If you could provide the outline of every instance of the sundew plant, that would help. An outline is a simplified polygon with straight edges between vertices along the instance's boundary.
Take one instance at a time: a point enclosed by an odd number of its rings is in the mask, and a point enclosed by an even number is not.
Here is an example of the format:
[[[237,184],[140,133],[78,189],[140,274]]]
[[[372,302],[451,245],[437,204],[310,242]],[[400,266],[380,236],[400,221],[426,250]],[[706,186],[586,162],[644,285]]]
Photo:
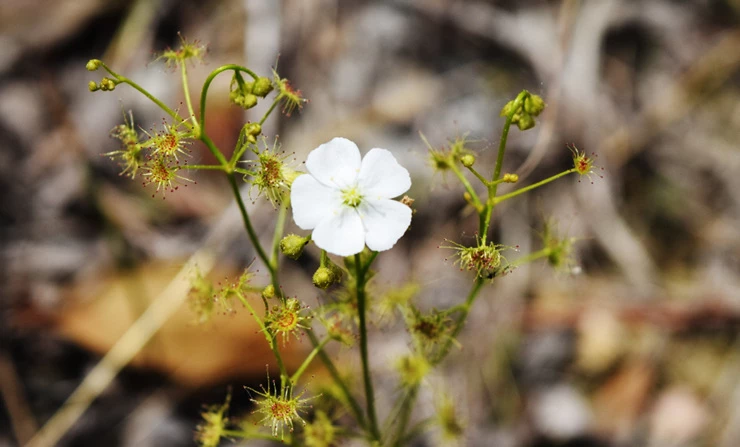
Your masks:
[[[137,90],[167,115],[159,130],[142,131],[130,114],[110,134],[121,142],[121,149],[104,154],[121,165],[121,174],[150,186],[154,196],[164,196],[192,184],[191,171],[206,170],[225,177],[242,216],[245,232],[270,277],[266,284],[257,284],[250,268],[226,284],[215,284],[199,273],[194,274],[189,300],[200,321],[218,317],[218,308],[244,307],[257,323],[276,360],[278,374],[268,375],[262,388],[245,390],[255,409],[246,421],[228,416],[229,401],[206,410],[194,436],[201,446],[216,447],[225,439],[268,439],[292,445],[321,446],[339,445],[349,438],[375,446],[407,446],[427,430],[439,430],[450,443],[464,435],[464,427],[449,397],[439,406],[437,418],[415,422],[412,417],[420,388],[426,385],[425,377],[450,354],[482,289],[522,264],[544,259],[556,268],[572,269],[572,238],[559,237],[553,224],[544,226],[542,249],[522,256],[502,241],[492,240],[492,216],[497,205],[573,173],[590,178],[594,170],[593,159],[574,146],[569,147],[574,166],[556,175],[499,195],[498,185],[519,182],[517,174],[502,172],[509,132],[515,125],[521,132],[532,128],[545,106],[543,99],[524,89],[501,110],[503,124],[495,165],[490,173],[480,167],[465,138],[459,138],[442,147],[432,147],[422,135],[420,141],[428,146],[431,168],[450,174],[462,184],[464,197],[478,218],[478,230],[473,245],[454,241],[462,235],[452,234],[441,244],[440,259],[453,256],[455,266],[470,275],[470,289],[455,299],[452,307],[423,311],[412,285],[402,287],[380,300],[369,295],[368,284],[376,276],[372,263],[404,237],[414,218],[414,207],[425,206],[404,195],[414,180],[389,149],[360,147],[340,135],[311,150],[305,161],[305,173],[295,169],[301,163],[289,163],[276,138],[262,133],[262,123],[278,110],[287,118],[306,104],[302,94],[276,72],[264,77],[239,64],[218,67],[207,76],[201,90],[197,109],[188,86],[188,61],[202,58],[205,47],[183,40],[180,48],[163,52],[158,58],[181,74],[186,110],[173,109],[132,80],[120,74],[100,60],[88,61],[87,70],[108,72],[103,78],[89,83],[90,91],[111,91],[124,86]],[[368,351],[369,302],[406,325],[410,354],[396,361],[400,391],[388,415],[376,410],[374,382]],[[219,149],[206,132],[206,104],[211,83],[218,76],[231,76],[230,103],[247,110],[264,100],[272,103],[260,120],[243,124],[232,152]],[[311,280],[317,289],[295,291],[289,297],[281,286],[281,263],[296,261],[311,244],[321,255]],[[277,209],[271,246],[261,245],[239,188],[244,183],[251,185],[252,199],[265,198]],[[360,355],[361,375],[351,382],[327,353],[333,343],[359,347],[339,351],[345,356]],[[286,343],[304,335],[313,346],[298,368],[289,370],[283,357]],[[314,362],[322,363],[333,383],[328,391],[313,395],[305,373]],[[190,147],[198,140],[214,155],[217,164],[190,164]],[[305,304],[317,294],[332,294],[325,304],[311,309]],[[300,234],[283,234],[290,216],[301,230]]]

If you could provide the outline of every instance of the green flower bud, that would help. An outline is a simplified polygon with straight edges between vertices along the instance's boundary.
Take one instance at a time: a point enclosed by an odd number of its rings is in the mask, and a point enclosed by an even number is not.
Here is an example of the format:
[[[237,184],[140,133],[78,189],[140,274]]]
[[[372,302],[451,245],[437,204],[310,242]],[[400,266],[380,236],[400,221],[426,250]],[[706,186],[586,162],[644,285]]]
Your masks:
[[[460,160],[464,167],[468,168],[473,166],[476,160],[475,156],[471,154],[466,154],[462,156]]]
[[[86,69],[89,71],[96,71],[102,65],[102,61],[101,61],[97,59],[92,59],[88,61],[86,65]]]
[[[252,93],[255,95],[263,98],[273,90],[274,88],[270,79],[265,77],[259,77],[254,83],[252,89]]]
[[[271,299],[276,297],[274,285],[270,284],[263,289],[261,293],[262,298],[267,299]]]
[[[260,134],[261,132],[261,125],[258,123],[247,123],[244,127],[245,134],[247,135],[256,136]]]
[[[88,86],[90,92],[94,92],[100,89],[100,86],[94,81],[89,81]]]
[[[240,90],[243,96],[244,95],[251,93],[252,93],[254,82],[249,81],[251,82],[243,82],[237,85],[239,85],[238,91],[239,90]]]
[[[504,117],[508,117],[514,111],[513,107],[514,107],[515,100],[511,100],[503,107],[500,113],[500,116]]]
[[[312,280],[315,286],[321,289],[326,289],[332,285],[336,282],[334,273],[331,268],[323,267],[319,267],[314,274]]]
[[[503,176],[502,181],[506,183],[515,183],[517,182],[519,178],[517,174],[507,173]]]
[[[101,80],[100,85],[100,89],[104,91],[112,91],[115,89],[116,85],[115,81],[109,78],[105,77]]]
[[[543,100],[540,96],[536,95],[529,95],[524,101],[524,108],[525,112],[533,116],[537,116],[544,110],[545,104]]]
[[[305,246],[309,241],[309,237],[302,237],[295,234],[291,234],[284,237],[280,242],[280,249],[283,254],[288,257],[295,260],[299,259],[302,253]]]
[[[535,126],[535,122],[534,118],[530,115],[524,112],[516,123],[517,125],[521,131],[527,130],[532,128]]]
[[[321,289],[325,289],[341,281],[343,274],[343,270],[338,266],[332,262],[330,258],[323,253],[321,265],[316,271],[313,277],[313,284]]]
[[[245,109],[249,109],[255,106],[256,105],[258,100],[256,96],[252,94],[248,94],[243,97],[242,107]]]

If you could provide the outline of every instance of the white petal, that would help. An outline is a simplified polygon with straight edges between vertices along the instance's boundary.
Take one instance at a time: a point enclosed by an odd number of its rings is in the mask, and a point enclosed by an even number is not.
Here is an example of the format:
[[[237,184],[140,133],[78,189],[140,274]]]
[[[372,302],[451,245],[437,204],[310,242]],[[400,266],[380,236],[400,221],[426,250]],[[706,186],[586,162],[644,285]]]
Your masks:
[[[362,222],[356,209],[344,205],[338,212],[328,216],[317,225],[312,234],[312,239],[318,247],[330,253],[341,256],[348,256],[356,254],[362,251],[365,245],[365,231]]]
[[[400,195],[407,191],[411,186],[411,182],[409,172],[399,164],[390,151],[383,149],[373,148],[365,156],[362,162],[358,179],[358,184],[362,193],[370,200],[389,199]]]
[[[365,230],[365,242],[370,249],[376,251],[383,251],[392,248],[395,244],[403,235],[409,226],[411,221],[412,212],[409,207],[397,201],[386,199],[381,200],[364,200],[359,208],[360,214]]]
[[[354,186],[358,175],[361,164],[361,156],[358,148],[354,142],[344,138],[335,138],[330,141],[321,145],[309,153],[306,162],[307,170],[320,182],[326,186],[343,189],[349,186]]]
[[[296,224],[302,229],[307,230],[314,229],[321,221],[338,212],[342,204],[340,191],[324,186],[309,174],[303,174],[294,180],[291,187],[291,202],[293,210],[293,217]]]

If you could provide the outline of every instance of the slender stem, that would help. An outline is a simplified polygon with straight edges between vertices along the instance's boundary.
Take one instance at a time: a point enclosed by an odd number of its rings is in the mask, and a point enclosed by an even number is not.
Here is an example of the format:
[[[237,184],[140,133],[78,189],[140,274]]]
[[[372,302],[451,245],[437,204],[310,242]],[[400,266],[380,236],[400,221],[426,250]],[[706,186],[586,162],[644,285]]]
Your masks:
[[[399,442],[399,445],[403,446],[404,445],[408,445],[411,440],[417,435],[424,431],[427,427],[433,423],[433,419],[429,418],[421,421],[414,425]]]
[[[291,377],[290,380],[291,385],[295,385],[301,376],[305,371],[315,357],[324,347],[331,338],[327,337],[317,345],[316,345],[310,354],[306,357],[301,365]]]
[[[268,255],[267,255],[261,245],[249,218],[247,211],[239,190],[234,174],[232,173],[227,175],[230,184],[245,225],[249,237],[256,251],[258,256],[269,270],[271,275],[275,274]],[[276,288],[275,292],[279,294],[279,289]]]
[[[491,182],[488,180],[482,175],[472,166],[468,166],[467,169],[477,177],[484,185],[489,186]]]
[[[235,294],[242,303],[250,312],[258,323],[267,340],[268,344],[273,352],[274,356],[275,356],[280,373],[281,379],[281,386],[286,386],[288,377],[287,370],[285,366],[275,337],[266,327],[263,321],[256,313],[254,309],[246,298],[240,292]]]
[[[236,167],[232,169],[234,172],[239,173],[245,175],[254,175],[254,173],[253,172],[246,169]]]
[[[246,439],[254,439],[269,440],[279,442],[283,441],[278,437],[274,436],[264,433],[254,432],[252,431],[248,432],[236,430],[223,430],[222,432],[223,436],[228,437],[232,437]]]
[[[186,103],[190,115],[190,119],[195,127],[198,137],[202,131],[198,129],[199,124],[195,116],[195,112],[193,108],[189,90],[186,64],[183,61],[180,65],[181,69],[182,84]]]
[[[348,404],[350,409],[359,425],[364,429],[366,428],[366,422],[365,417],[359,404],[350,391],[345,381],[341,376],[338,370],[330,358],[326,351],[322,349],[318,353],[319,357],[331,375],[334,383],[338,385]],[[305,332],[314,346],[319,346],[319,340],[311,328]]]
[[[508,135],[513,118],[516,113],[521,106],[525,98],[529,95],[529,91],[523,90],[516,98],[511,108],[511,112],[506,116],[506,120],[500,140],[495,168],[491,181],[497,180],[500,176],[503,164],[503,160],[508,137]]]
[[[445,358],[465,324],[468,314],[484,283],[484,279],[480,278],[477,278],[467,297],[465,302],[456,320],[455,326],[450,336],[440,350],[435,358],[431,362],[433,366],[438,364]]]
[[[370,426],[370,433],[374,440],[380,441],[380,434],[378,428],[375,406],[373,386],[370,371],[368,355],[366,318],[366,308],[365,275],[370,263],[363,265],[359,252],[355,257],[356,280],[357,290],[357,307],[359,319],[360,346],[367,410]]]
[[[392,445],[399,447],[403,445],[403,440],[406,438],[405,433],[413,408],[413,403],[415,402],[419,389],[419,384],[415,384],[408,389],[400,406],[398,420],[398,424]]]
[[[497,205],[497,204],[514,197],[544,185],[548,183],[558,179],[566,175],[576,172],[576,168],[572,168],[567,170],[536,183],[527,186],[506,194],[492,198],[493,205]]]
[[[177,113],[155,97],[142,87],[133,81],[111,70],[105,63],[101,62],[101,66],[120,83],[126,83],[141,93],[146,97],[153,102],[174,119],[177,121],[184,121]]]
[[[219,170],[223,171],[225,170],[224,166],[220,165],[181,165],[180,167],[181,169],[198,170]]]
[[[538,259],[544,258],[550,255],[552,251],[551,247],[546,247],[534,252],[530,253],[527,255],[519,258],[509,264],[510,267],[516,267],[527,263],[532,262]]]
[[[479,213],[484,207],[480,200],[478,195],[468,180],[454,163],[450,163],[450,168],[453,172],[458,178],[464,186],[466,190],[470,195],[474,205]]]
[[[201,131],[199,139],[204,143],[205,143],[209,150],[214,156],[224,167],[228,167],[228,163],[224,156],[221,152],[215,145],[205,132],[201,126]]]
[[[273,102],[270,107],[265,113],[259,122],[261,126],[266,120],[275,108],[282,98],[279,94]]]
[[[279,292],[279,251],[280,241],[282,238],[286,221],[287,210],[290,203],[289,196],[282,201],[279,209],[274,231],[272,244],[271,269],[271,280],[276,293],[282,298],[284,298],[283,294]]]
[[[488,188],[488,198],[482,219],[482,226],[480,229],[482,243],[485,244],[487,240],[487,236],[490,224],[492,213],[495,206],[491,199],[496,196],[498,184],[497,180],[499,179],[503,165],[503,161],[509,132],[512,123],[513,117],[518,110],[529,93],[524,89],[515,99],[509,115],[506,116],[506,120],[502,132],[499,145],[496,164],[492,178]]]
[[[256,80],[259,78],[256,74],[247,68],[238,65],[231,64],[220,67],[211,72],[206,79],[201,92],[200,103],[200,127],[205,132],[205,117],[207,94],[209,88],[212,82],[218,74],[228,70],[241,71],[246,73]]]
[[[366,275],[375,259],[378,255],[380,253],[376,251],[372,251],[370,256],[367,261],[367,262],[363,267],[363,275]]]

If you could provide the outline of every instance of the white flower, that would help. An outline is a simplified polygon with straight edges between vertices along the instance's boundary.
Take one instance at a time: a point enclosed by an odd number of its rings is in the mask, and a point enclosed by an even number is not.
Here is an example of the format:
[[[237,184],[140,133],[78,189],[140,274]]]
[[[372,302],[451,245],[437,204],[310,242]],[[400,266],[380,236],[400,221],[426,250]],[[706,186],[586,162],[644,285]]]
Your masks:
[[[391,199],[404,193],[410,188],[411,182],[408,171],[400,165],[388,150],[375,148],[370,150],[362,160],[357,144],[344,138],[335,138],[310,152],[306,160],[307,174],[299,176],[293,183],[291,189],[291,199],[294,220],[299,227],[305,230],[313,230],[312,238],[316,245],[330,253],[342,256],[349,256],[361,252],[366,244],[372,251],[390,250],[410,225],[412,212],[408,206]]]

